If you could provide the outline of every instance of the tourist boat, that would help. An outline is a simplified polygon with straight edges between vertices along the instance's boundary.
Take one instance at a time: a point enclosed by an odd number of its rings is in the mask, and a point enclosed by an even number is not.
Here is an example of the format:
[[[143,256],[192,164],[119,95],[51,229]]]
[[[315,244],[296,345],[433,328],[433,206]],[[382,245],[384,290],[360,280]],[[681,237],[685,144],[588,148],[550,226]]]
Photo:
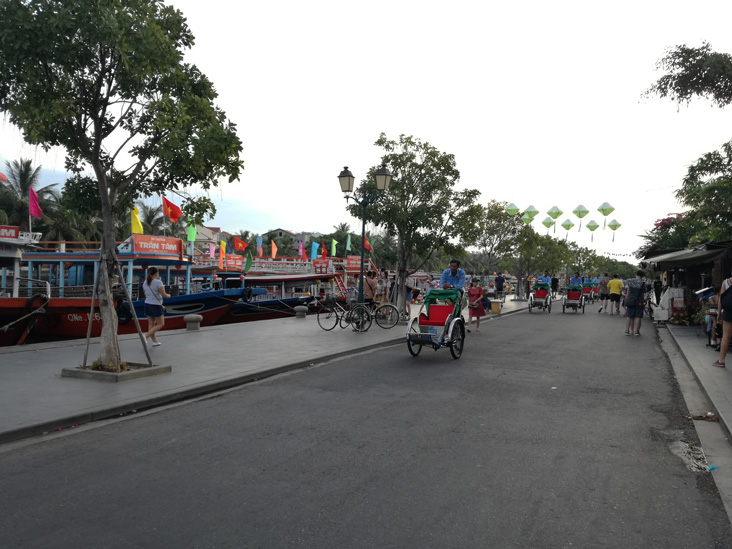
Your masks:
[[[97,278],[99,266],[99,251],[94,249],[70,248],[63,244],[56,250],[43,250],[36,248],[41,234],[23,235],[17,230],[12,234],[5,232],[0,239],[0,259],[2,268],[0,282],[0,346],[24,343],[29,336],[34,339],[61,339],[86,337],[91,315],[91,336],[100,336],[102,324],[97,303],[92,307],[93,284]],[[119,323],[118,334],[136,333],[136,328],[129,305],[124,299],[123,283],[132,297],[134,309],[143,330],[148,329],[141,289],[148,267],[157,266],[171,298],[165,300],[165,330],[185,328],[184,315],[197,314],[203,318],[201,326],[216,324],[244,294],[244,287],[218,289],[192,281],[191,270],[194,262],[180,239],[145,235],[134,235],[118,246],[117,254],[123,277],[117,286],[115,297]]]

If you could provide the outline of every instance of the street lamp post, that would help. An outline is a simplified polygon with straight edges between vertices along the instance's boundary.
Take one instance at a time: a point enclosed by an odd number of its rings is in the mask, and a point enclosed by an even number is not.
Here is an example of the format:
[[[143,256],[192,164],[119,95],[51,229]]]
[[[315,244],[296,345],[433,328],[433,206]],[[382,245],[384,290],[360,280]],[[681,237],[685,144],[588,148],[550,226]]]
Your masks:
[[[364,186],[362,199],[359,201],[354,192],[354,182],[355,178],[346,165],[338,177],[341,188],[347,201],[352,200],[358,205],[362,207],[362,233],[359,284],[358,289],[358,304],[364,303],[364,282],[363,278],[364,274],[365,230],[366,218],[366,210],[367,206],[375,202],[378,198],[378,194],[368,189]],[[382,166],[373,173],[376,181],[377,191],[383,191],[388,190],[392,177],[384,163]]]

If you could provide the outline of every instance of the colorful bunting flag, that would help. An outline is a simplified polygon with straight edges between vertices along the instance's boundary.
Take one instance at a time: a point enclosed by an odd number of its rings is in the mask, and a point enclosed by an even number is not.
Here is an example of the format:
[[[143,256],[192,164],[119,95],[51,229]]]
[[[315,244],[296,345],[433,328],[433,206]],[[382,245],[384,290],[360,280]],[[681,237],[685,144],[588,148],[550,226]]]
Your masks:
[[[336,247],[338,243],[339,242],[334,239],[332,240],[331,251],[331,255],[332,257],[336,257]]]
[[[221,240],[220,243],[219,264],[219,270],[223,270],[224,268],[224,262],[226,254],[226,246],[227,244],[225,240]]]
[[[351,234],[349,233],[347,237],[347,241],[345,250],[347,251],[351,251]]]
[[[215,257],[215,246],[213,243],[209,243],[209,257],[212,259],[216,258]]]
[[[253,261],[251,250],[247,250],[247,260],[244,268],[244,272],[248,272],[251,268]]]
[[[171,222],[177,223],[183,213],[181,209],[177,206],[168,200],[164,197],[162,197],[163,207],[163,212],[165,216],[170,218]]]
[[[263,238],[261,235],[257,237],[257,243],[258,257],[261,258],[263,257],[263,248],[262,246],[263,242]]]
[[[38,202],[38,196],[35,190],[31,187],[29,190],[29,215],[33,217],[40,218],[43,214]]]
[[[139,218],[139,210],[135,207],[133,207],[131,213],[131,230],[132,234],[144,234],[143,227]]]
[[[276,258],[277,252],[278,249],[274,240],[271,240],[271,256],[273,259]]]
[[[317,258],[317,254],[319,245],[318,246],[317,242],[312,242],[311,247],[311,259],[314,260]]]
[[[187,241],[190,242],[195,242],[197,237],[197,229],[196,225],[192,222],[190,218],[188,218],[187,237]]]

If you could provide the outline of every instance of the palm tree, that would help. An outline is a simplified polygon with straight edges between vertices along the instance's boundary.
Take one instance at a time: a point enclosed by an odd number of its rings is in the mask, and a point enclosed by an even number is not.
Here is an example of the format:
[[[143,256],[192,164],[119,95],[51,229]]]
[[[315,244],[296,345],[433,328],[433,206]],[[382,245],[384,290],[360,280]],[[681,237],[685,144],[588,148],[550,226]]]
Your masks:
[[[346,233],[346,234],[350,232],[350,225],[347,223],[338,223],[340,224],[334,226],[335,231],[333,232],[338,233]]]
[[[4,195],[2,200],[3,204],[2,209],[5,213],[9,222],[18,224],[21,231],[29,231],[29,191],[32,187],[38,195],[40,205],[43,207],[56,184],[38,187],[38,179],[41,167],[33,168],[31,160],[22,159],[18,161],[6,161],[7,175],[8,182],[3,182]]]
[[[140,220],[145,234],[161,235],[167,227],[165,222],[167,218],[164,217],[163,212],[162,205],[158,206],[150,206],[141,201],[137,203]]]
[[[38,227],[43,233],[43,240],[52,241],[90,241],[99,240],[101,236],[98,229],[93,221],[82,216],[69,207],[68,202],[64,197],[55,191],[51,191],[46,206],[46,210]]]

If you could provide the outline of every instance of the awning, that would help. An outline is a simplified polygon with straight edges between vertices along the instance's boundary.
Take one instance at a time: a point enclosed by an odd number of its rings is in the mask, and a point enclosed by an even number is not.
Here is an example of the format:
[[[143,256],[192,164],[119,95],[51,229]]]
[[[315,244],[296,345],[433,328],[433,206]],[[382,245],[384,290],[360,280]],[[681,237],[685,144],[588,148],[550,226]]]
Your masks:
[[[726,247],[725,248],[705,249],[692,249],[682,250],[644,259],[645,262],[654,266],[658,270],[665,270],[693,265],[698,265],[712,262],[732,256],[731,252],[732,248]]]

